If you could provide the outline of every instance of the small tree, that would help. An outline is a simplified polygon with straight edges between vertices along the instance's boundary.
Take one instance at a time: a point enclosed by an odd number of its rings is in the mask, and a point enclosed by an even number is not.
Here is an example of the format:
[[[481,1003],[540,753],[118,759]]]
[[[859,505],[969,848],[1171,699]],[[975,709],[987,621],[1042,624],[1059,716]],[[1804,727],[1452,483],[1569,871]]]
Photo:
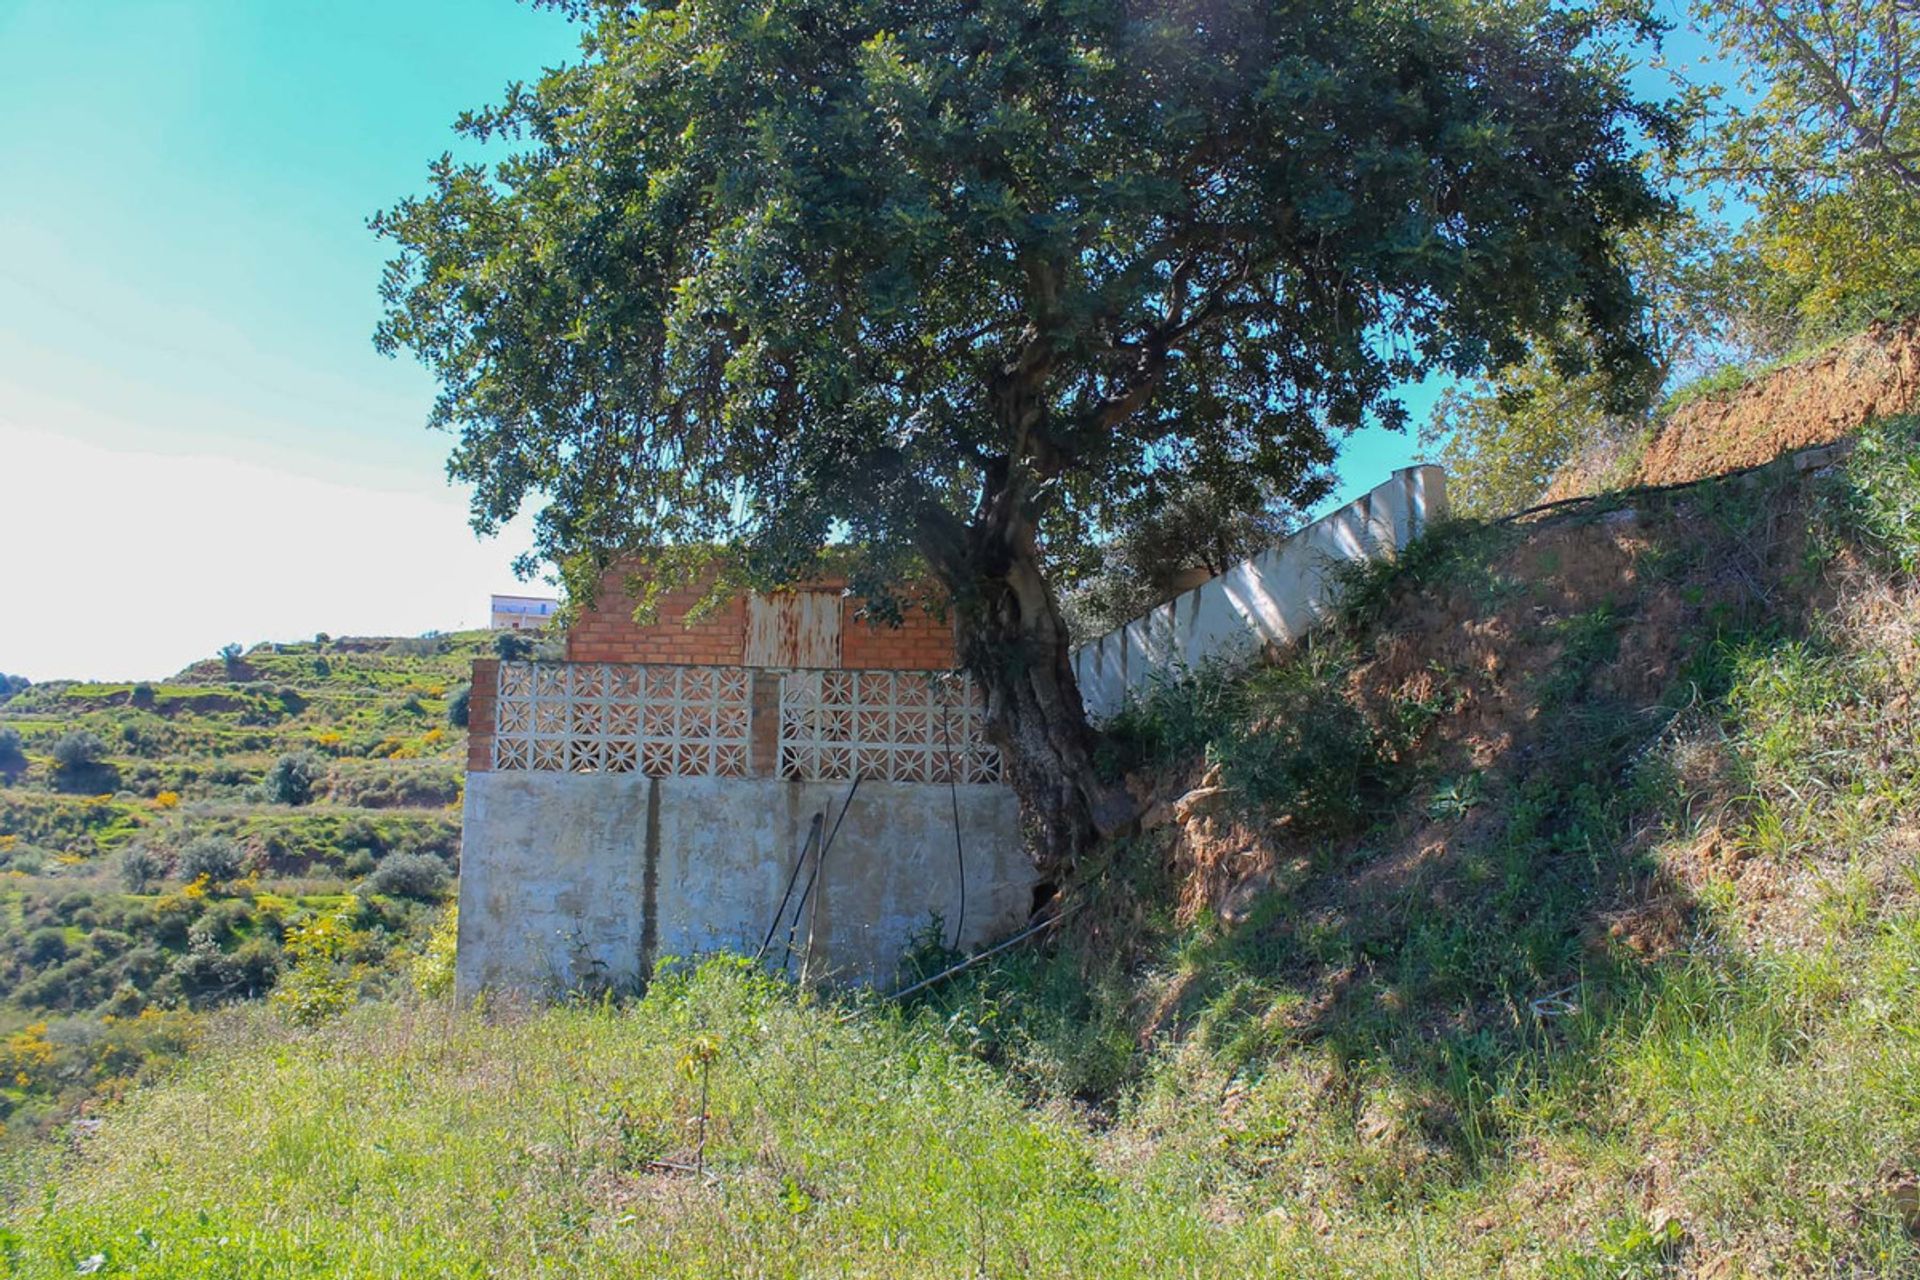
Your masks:
[[[513,631],[503,630],[494,635],[492,643],[493,650],[497,658],[502,661],[512,662],[525,660],[532,654],[534,647],[533,641]]]
[[[454,727],[464,729],[469,727],[470,715],[471,684],[463,683],[453,690],[447,702],[446,713],[449,724]]]
[[[263,791],[271,802],[296,806],[308,803],[325,767],[317,756],[307,751],[297,751],[280,755],[263,778]]]
[[[0,726],[0,774],[15,774],[25,770],[27,763],[23,748],[23,742],[20,733],[10,726]]]
[[[1082,564],[1061,566],[1060,576],[1066,586],[1062,605],[1073,627],[1076,641],[1083,641],[1132,620],[1183,589],[1195,575],[1211,577],[1286,537],[1302,521],[1299,507],[1244,481],[1236,484],[1196,483],[1178,485],[1178,493],[1144,496],[1136,513],[1125,514],[1115,535],[1104,543],[1089,543]],[[1301,502],[1320,496],[1325,484],[1302,485]]]
[[[102,739],[91,731],[75,730],[67,733],[56,740],[51,751],[55,786],[68,791],[104,791],[117,784],[116,772],[105,761],[107,748]]]
[[[1646,362],[1637,297],[1615,247],[1619,232],[1662,215],[1629,139],[1672,129],[1629,93],[1610,37],[1652,27],[1636,6],[1154,4],[797,0],[772,8],[693,0],[661,7],[583,0],[566,6],[592,23],[583,56],[462,122],[469,135],[526,142],[499,167],[436,163],[430,192],[374,219],[399,250],[385,277],[381,348],[416,352],[439,376],[434,425],[459,430],[451,474],[474,485],[474,525],[491,533],[538,500],[535,557],[559,565],[573,597],[589,598],[614,555],[635,547],[671,549],[637,603],[719,555],[724,585],[785,583],[814,574],[829,537],[847,545],[855,590],[895,617],[907,583],[931,573],[952,603],[963,659],[988,691],[987,714],[1040,864],[1056,870],[1134,806],[1099,780],[1048,559],[1167,476],[1210,482],[1250,474],[1288,497],[1330,460],[1338,431],[1407,417],[1392,388],[1428,373],[1507,365],[1573,311],[1610,370],[1627,374]]]
[[[220,885],[236,879],[240,874],[245,858],[244,850],[231,838],[215,835],[206,835],[194,839],[181,849],[176,859],[176,873],[184,880],[192,882],[204,876],[211,884]]]
[[[221,647],[217,654],[222,659],[228,679],[237,679],[243,670],[242,656],[244,651],[242,646],[236,642],[231,642]]]
[[[444,895],[450,875],[443,861],[433,855],[411,853],[394,855],[382,861],[361,887],[365,892],[424,901],[436,901]]]
[[[119,872],[122,882],[131,894],[145,894],[165,875],[166,861],[158,852],[145,845],[135,845],[126,849],[120,857]]]

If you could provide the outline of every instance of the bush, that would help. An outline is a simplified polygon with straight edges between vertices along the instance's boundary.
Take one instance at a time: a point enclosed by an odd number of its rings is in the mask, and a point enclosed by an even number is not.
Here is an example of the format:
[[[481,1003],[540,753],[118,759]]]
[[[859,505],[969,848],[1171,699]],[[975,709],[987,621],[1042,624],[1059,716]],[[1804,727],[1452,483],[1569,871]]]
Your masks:
[[[64,774],[79,774],[96,768],[101,764],[106,752],[105,744],[97,735],[87,731],[72,731],[59,738],[53,746],[51,754],[55,769]]]
[[[453,691],[447,702],[446,715],[451,726],[464,729],[469,727],[471,684],[462,684]]]
[[[365,892],[425,901],[435,901],[444,895],[449,877],[445,864],[439,858],[425,854],[401,854],[390,857],[379,865],[363,886]]]
[[[210,883],[219,884],[238,878],[244,859],[244,850],[229,837],[209,835],[194,839],[181,850],[176,861],[176,870],[183,879],[192,882],[204,876]]]
[[[457,950],[458,906],[448,906],[431,928],[425,949],[412,963],[410,974],[416,992],[428,998],[443,998],[453,993]]]
[[[23,771],[27,762],[24,754],[21,736],[18,731],[9,726],[0,726],[0,773],[11,774]]]
[[[263,790],[271,802],[297,806],[307,804],[312,797],[315,784],[324,767],[318,757],[311,752],[301,751],[281,755],[263,778]]]
[[[130,893],[145,894],[164,876],[166,869],[165,859],[157,852],[146,846],[133,846],[122,852],[119,864],[119,874],[122,882]]]
[[[499,660],[511,662],[525,660],[533,654],[534,642],[512,631],[501,631],[495,635],[492,647]]]
[[[146,709],[153,707],[156,699],[155,689],[150,682],[141,682],[134,685],[130,694],[130,700],[132,705],[137,708]]]
[[[51,963],[66,959],[71,951],[63,930],[57,927],[46,927],[34,931],[26,937],[22,950],[27,962],[36,967],[43,967]]]

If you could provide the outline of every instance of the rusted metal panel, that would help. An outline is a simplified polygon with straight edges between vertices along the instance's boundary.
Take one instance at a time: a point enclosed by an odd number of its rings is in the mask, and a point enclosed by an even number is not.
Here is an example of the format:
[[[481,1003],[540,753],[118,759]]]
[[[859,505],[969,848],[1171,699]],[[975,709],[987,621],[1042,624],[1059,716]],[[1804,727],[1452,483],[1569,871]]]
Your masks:
[[[751,667],[794,668],[839,668],[842,664],[841,641],[842,593],[836,589],[783,591],[765,596],[755,593],[748,596],[744,665]]]

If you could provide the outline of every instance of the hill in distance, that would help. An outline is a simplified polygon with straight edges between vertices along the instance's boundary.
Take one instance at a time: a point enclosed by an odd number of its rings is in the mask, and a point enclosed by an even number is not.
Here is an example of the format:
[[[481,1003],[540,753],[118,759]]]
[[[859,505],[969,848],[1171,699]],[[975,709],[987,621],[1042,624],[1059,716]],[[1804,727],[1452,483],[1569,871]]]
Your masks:
[[[76,1112],[89,1099],[117,1094],[180,1056],[203,1032],[206,1011],[271,995],[292,973],[338,998],[384,991],[421,942],[456,872],[465,732],[450,715],[476,655],[491,651],[488,632],[408,638],[343,638],[265,645],[196,664],[167,681],[129,683],[50,682],[18,689],[0,704],[0,1122],[17,1142]],[[329,954],[301,969],[302,939],[318,929]]]

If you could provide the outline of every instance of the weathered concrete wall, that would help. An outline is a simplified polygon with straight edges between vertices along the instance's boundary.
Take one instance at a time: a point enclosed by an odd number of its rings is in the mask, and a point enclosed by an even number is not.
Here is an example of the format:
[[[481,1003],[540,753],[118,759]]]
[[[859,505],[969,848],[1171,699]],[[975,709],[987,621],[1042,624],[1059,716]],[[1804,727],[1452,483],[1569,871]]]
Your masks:
[[[1074,651],[1073,662],[1087,712],[1095,718],[1108,718],[1149,687],[1153,679],[1210,661],[1244,661],[1267,646],[1290,644],[1325,619],[1332,607],[1339,565],[1394,554],[1446,512],[1445,474],[1436,466],[1404,468],[1359,499],[1309,525],[1281,543],[1155,608],[1145,615]]]
[[[457,988],[463,999],[485,988],[552,994],[606,980],[631,983],[663,956],[726,950],[752,953],[767,931],[816,812],[830,831],[848,784],[795,782],[768,778],[648,778],[638,773],[598,774],[475,772],[468,777],[463,848]],[[887,982],[911,939],[937,911],[951,931],[958,915],[960,891],[950,794],[943,784],[864,781],[824,862],[815,889],[820,904],[801,918],[794,963],[807,956],[812,973],[855,982]],[[1015,929],[1028,917],[1035,878],[1023,852],[1016,798],[1004,785],[958,786],[966,870],[963,949],[974,949]]]

